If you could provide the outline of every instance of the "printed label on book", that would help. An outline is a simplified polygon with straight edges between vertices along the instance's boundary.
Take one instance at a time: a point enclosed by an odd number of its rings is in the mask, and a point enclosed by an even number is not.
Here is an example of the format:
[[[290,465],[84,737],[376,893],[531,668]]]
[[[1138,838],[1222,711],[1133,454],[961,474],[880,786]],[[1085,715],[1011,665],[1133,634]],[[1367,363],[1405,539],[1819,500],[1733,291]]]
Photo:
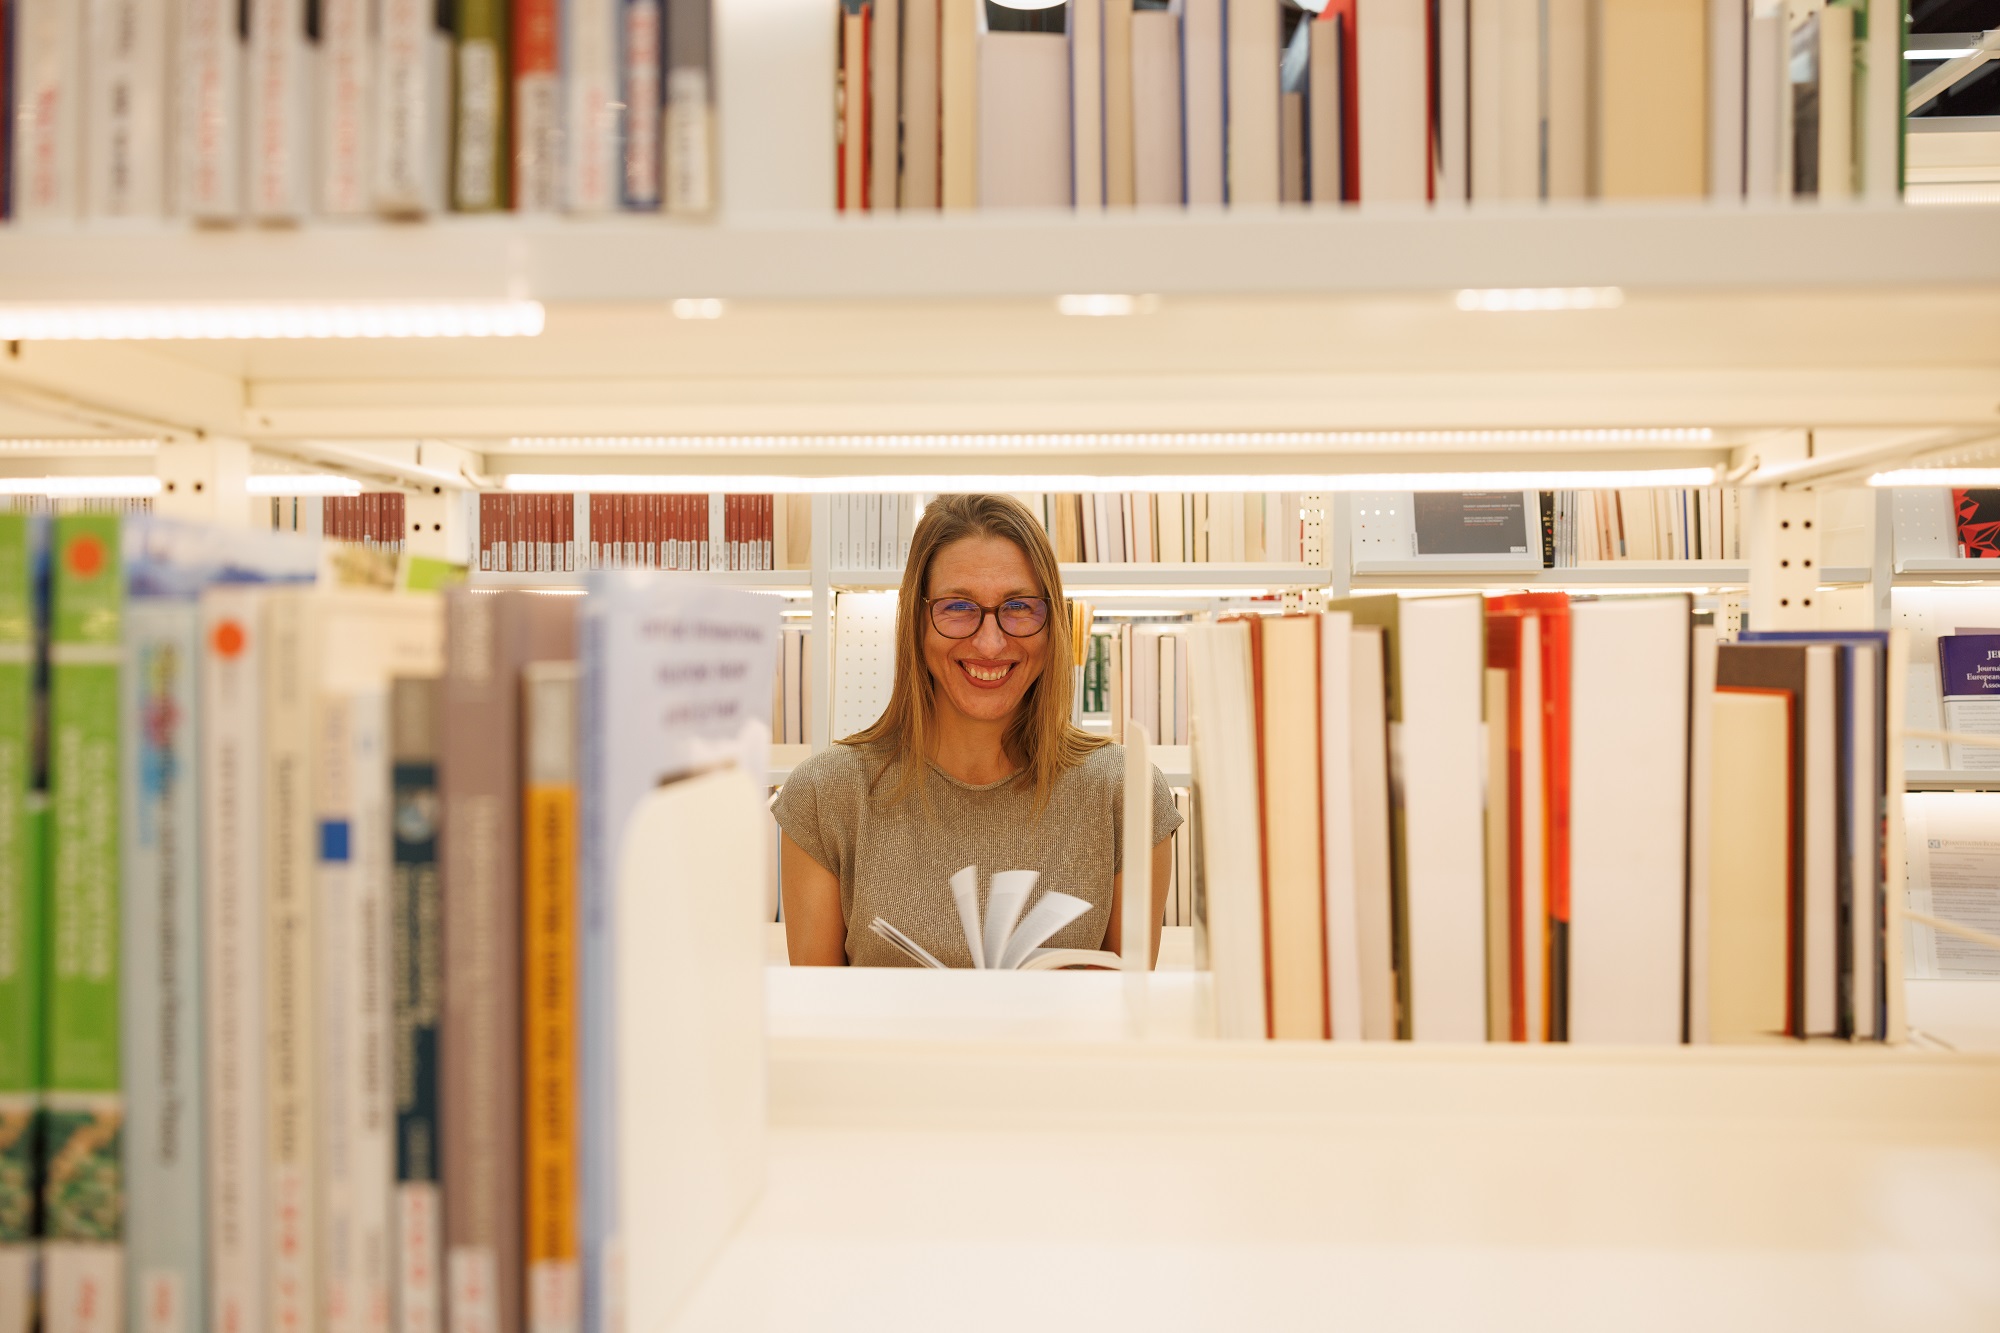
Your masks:
[[[170,1270],[153,1270],[142,1275],[139,1285],[140,1298],[143,1302],[142,1323],[144,1333],[184,1333],[186,1325],[184,1296],[181,1274]]]
[[[449,1310],[449,1333],[498,1333],[498,1294],[495,1256],[489,1247],[459,1247],[450,1251],[448,1259],[450,1291]]]
[[[124,1333],[122,1248],[114,1244],[52,1243],[45,1248],[45,1287],[46,1315],[43,1327],[47,1333]]]
[[[315,1323],[307,1280],[308,1268],[304,1172],[297,1163],[274,1164],[272,1175],[274,1203],[274,1231],[272,1281],[273,1323],[279,1333],[306,1333]]]
[[[0,1329],[7,1333],[23,1333],[32,1327],[34,1319],[32,1277],[35,1250],[25,1245],[0,1245]]]
[[[500,108],[500,72],[497,46],[489,41],[465,41],[460,44],[458,66],[458,94],[460,107],[457,130],[457,204],[464,209],[496,207],[501,203],[495,196]]]
[[[436,1333],[440,1326],[440,1207],[438,1186],[429,1182],[398,1185],[396,1203],[398,1269],[396,1325],[399,1333]]]
[[[580,1322],[581,1305],[580,1266],[574,1261],[546,1261],[532,1264],[529,1271],[530,1333],[576,1333]]]

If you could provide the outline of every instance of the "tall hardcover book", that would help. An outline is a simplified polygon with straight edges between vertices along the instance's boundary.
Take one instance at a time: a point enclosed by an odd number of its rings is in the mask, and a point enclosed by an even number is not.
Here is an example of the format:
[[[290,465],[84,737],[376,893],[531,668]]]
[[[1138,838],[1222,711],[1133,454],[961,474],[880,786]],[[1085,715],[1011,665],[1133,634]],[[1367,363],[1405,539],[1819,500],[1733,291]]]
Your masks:
[[[166,124],[168,63],[168,8],[145,0],[90,0],[86,22],[87,57],[84,70],[87,100],[84,115],[84,209],[89,216],[110,218],[160,218],[166,205]]]
[[[0,1324],[22,1331],[32,1327],[35,1316],[36,1200],[40,1161],[44,1034],[45,882],[38,844],[42,815],[37,794],[35,728],[40,546],[46,539],[46,523],[19,513],[0,514],[0,1303]]]
[[[318,51],[314,124],[314,196],[319,212],[331,216],[357,216],[371,211],[374,103],[372,84],[375,73],[374,35],[369,0],[318,0]]]
[[[1071,0],[1064,30],[1068,45],[1072,140],[1069,155],[1071,175],[1071,201],[1077,210],[1098,210],[1106,204],[1104,133],[1103,53],[1106,0]]]
[[[1132,58],[1134,197],[1137,204],[1155,207],[1178,207],[1184,199],[1180,18],[1170,10],[1135,11],[1132,17]]]
[[[578,829],[576,719],[577,669],[575,662],[536,662],[523,671],[522,927],[525,1118],[525,1239],[530,1333],[563,1333],[578,1326],[581,1292],[578,1239],[577,1064],[576,882]]]
[[[1251,626],[1243,619],[1191,625],[1189,633],[1191,684],[1191,753],[1199,827],[1201,901],[1196,910],[1198,955],[1204,955],[1215,977],[1217,1036],[1240,1040],[1265,1038],[1269,1031],[1262,902],[1263,846],[1258,796],[1261,783]]]
[[[438,787],[440,684],[433,676],[398,676],[391,682],[389,700],[393,847],[390,894],[390,987],[394,1124],[394,1283],[393,1326],[397,1333],[437,1333],[443,1326],[443,1211],[439,1177],[439,1150],[445,1132],[439,1114],[439,1032],[442,1009],[443,909],[439,863],[440,806]]]
[[[1469,114],[1471,39],[1468,10],[1476,5],[1478,0],[1441,0],[1436,9],[1434,43],[1436,55],[1436,123],[1433,136],[1433,196],[1439,203],[1463,203],[1469,196],[1472,123]],[[1328,24],[1326,43],[1336,48],[1333,58],[1337,60],[1338,26]],[[1321,194],[1316,188],[1314,200],[1338,198],[1334,193]],[[1320,42],[1320,33],[1314,32],[1315,43]],[[1330,77],[1337,78],[1337,65]],[[1335,15],[1323,12],[1324,19]]]
[[[1173,0],[1181,19],[1183,85],[1183,114],[1185,198],[1189,206],[1220,206],[1226,199],[1225,94],[1225,8],[1222,0]]]
[[[1789,1007],[1787,954],[1792,850],[1792,696],[1782,690],[1718,688],[1713,699],[1709,882],[1706,948],[1708,1038],[1718,1043],[1773,1040],[1785,1034]]]
[[[1740,199],[1745,191],[1746,61],[1749,9],[1743,0],[1710,0],[1708,11],[1708,160],[1710,196],[1719,199]]]
[[[1421,204],[1427,199],[1430,184],[1428,126],[1426,14],[1420,0],[1356,0],[1356,31],[1357,141],[1360,201],[1366,204]]]
[[[311,210],[309,188],[313,147],[309,128],[313,101],[312,62],[307,0],[248,0],[248,23],[244,158],[248,189],[248,211],[253,218],[268,222],[293,222]]]
[[[870,7],[858,0],[840,5],[839,78],[840,113],[838,131],[837,208],[843,212],[861,212],[868,207],[869,172],[868,168],[869,30]]]
[[[618,1078],[613,1059],[621,1017],[614,1008],[615,888],[626,824],[648,791],[698,768],[732,763],[761,776],[768,761],[770,675],[775,665],[780,620],[769,598],[718,587],[682,586],[658,574],[600,575],[583,607],[580,631],[580,834],[581,1145],[584,1329],[589,1333],[612,1333],[618,1315],[620,1184],[616,1155]]]
[[[241,166],[243,44],[239,29],[237,0],[183,0],[175,11],[172,77],[173,203],[176,213],[200,221],[233,221],[242,213]]]
[[[1708,33],[1705,0],[1604,0],[1597,9],[1593,72],[1592,194],[1606,198],[1700,198],[1707,190]]]
[[[983,24],[983,0],[940,0],[939,47],[939,102],[940,204],[947,209],[969,209],[979,203],[979,34]]]
[[[455,0],[454,120],[452,162],[452,205],[459,212],[480,212],[506,209],[511,199],[508,177],[511,156],[507,125],[508,62],[506,48],[508,22],[504,0]]]
[[[512,63],[512,161],[513,207],[523,213],[543,213],[557,211],[562,201],[562,152],[563,94],[559,53],[560,0],[513,0],[509,50]]]
[[[661,0],[622,0],[620,17],[621,203],[629,211],[658,211],[661,201],[661,175],[665,160],[662,133],[665,24]]]
[[[1280,199],[1279,84],[1280,18],[1277,5],[1227,4],[1224,10],[1226,199],[1231,207],[1275,205]]]
[[[902,31],[901,26],[902,0],[873,0],[870,69],[871,144],[869,157],[871,171],[870,194],[872,208],[892,212],[898,205],[901,140]]]
[[[1321,828],[1319,625],[1313,617],[1291,616],[1252,623],[1257,656],[1262,835],[1264,840],[1265,943],[1269,994],[1269,1033],[1273,1038],[1324,1039],[1328,1036],[1326,904]]]
[[[565,206],[574,213],[603,213],[616,207],[618,187],[618,0],[566,0],[562,8],[561,59],[565,103],[562,151],[565,168]]]
[[[47,1021],[48,1095],[43,1210],[44,1223],[43,1326],[50,1333],[109,1333],[124,1326],[122,1276],[125,1195],[120,1035],[119,721],[124,599],[120,519],[113,513],[61,515],[53,524],[49,666],[49,935]]]
[[[1021,31],[982,31],[979,36],[977,197],[982,208],[1065,207],[1070,201],[1071,175],[1067,160],[1070,139],[1067,48],[1062,34]],[[869,495],[868,504],[876,519],[868,526],[867,568],[880,568],[879,496]]]
[[[1103,8],[1102,53],[1102,97],[1103,159],[1106,205],[1113,207],[1130,207],[1135,201],[1133,43],[1135,12],[1129,0],[1108,0]]]
[[[519,1096],[493,1096],[490,1089],[522,1087],[520,752],[521,672],[530,661],[570,659],[575,653],[574,604],[527,593],[487,595],[460,588],[446,594],[447,633],[439,769],[442,816],[447,833],[440,855],[445,919],[477,924],[477,928],[446,932],[443,981],[441,1116],[450,1131],[443,1143],[445,1248],[451,1328],[461,1331],[484,1327],[514,1333],[522,1328],[524,1124]]]
[[[83,200],[84,71],[83,66],[84,6],[76,0],[13,0],[9,49],[12,60],[10,85],[14,104],[8,109],[13,124],[11,218],[21,222],[61,222],[77,217]]]
[[[940,203],[940,44],[941,0],[904,0],[902,11],[904,28],[901,103],[903,117],[900,207],[912,209],[936,209]]]
[[[667,0],[666,103],[664,123],[665,152],[665,209],[674,216],[699,217],[711,213],[718,205],[718,174],[712,0]]]
[[[1543,94],[1542,133],[1545,140],[1542,192],[1548,199],[1579,199],[1587,196],[1589,189],[1591,59],[1590,54],[1591,10],[1587,0],[1549,0],[1543,24]]]
[[[452,127],[451,91],[453,48],[447,10],[435,0],[380,0],[376,15],[376,58],[370,97],[373,105],[371,191],[373,208],[392,216],[415,216],[442,211],[446,204]]]

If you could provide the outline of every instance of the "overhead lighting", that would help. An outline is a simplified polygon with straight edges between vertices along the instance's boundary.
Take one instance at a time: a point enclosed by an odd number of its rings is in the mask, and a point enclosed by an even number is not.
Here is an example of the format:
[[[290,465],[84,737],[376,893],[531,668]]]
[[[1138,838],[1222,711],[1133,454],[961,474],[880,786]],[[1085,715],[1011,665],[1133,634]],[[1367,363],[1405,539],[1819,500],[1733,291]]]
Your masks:
[[[0,496],[38,496],[56,499],[79,498],[139,498],[157,496],[162,493],[162,481],[156,476],[47,476],[32,478],[0,478]]]
[[[1158,307],[1158,296],[1149,294],[1064,294],[1057,297],[1058,312],[1066,316],[1087,317],[1117,317],[1150,312]],[[1016,4],[1019,8],[1044,7],[1039,5],[1031,6]],[[997,0],[1007,4],[1009,0]]]
[[[1065,595],[1070,598],[1091,599],[1109,597],[1129,598],[1184,599],[1252,598],[1277,595],[1271,587],[1219,586],[1197,588],[1136,588],[1128,586],[1116,588],[1065,587]],[[1325,585],[1300,584],[1287,586],[1299,588]],[[1095,611],[1098,615],[1118,613],[1106,611]]]
[[[361,483],[352,479],[331,474],[262,474],[249,477],[245,486],[250,495],[259,497],[358,496],[364,491]]]
[[[1619,287],[1549,287],[1545,288],[1463,289],[1457,293],[1456,304],[1461,311],[1506,312],[1611,309],[1623,305],[1624,293]]]
[[[1600,445],[1693,445],[1713,443],[1716,431],[1703,427],[1461,429],[1166,432],[699,435],[513,437],[507,442],[510,451],[562,453],[915,453],[1029,453],[1292,452],[1361,449],[1570,447]]]
[[[535,301],[491,301],[485,302],[427,303],[404,302],[115,304],[0,303],[0,340],[47,341],[77,340],[442,338],[533,337],[544,331],[544,308]]]
[[[95,454],[137,456],[155,454],[161,441],[156,438],[18,438],[0,440],[0,451],[11,453],[49,454],[74,456]]]
[[[1978,48],[1968,47],[1925,50],[1905,50],[1904,57],[1908,60],[1941,61],[1962,58],[1978,54]]]
[[[1715,484],[1718,470],[1710,467],[1616,471],[1542,471],[1457,473],[1168,475],[956,474],[809,477],[749,474],[713,475],[516,473],[502,477],[502,488],[513,492],[682,493],[735,492],[801,494],[1052,491],[1096,493],[1206,491],[1264,492],[1441,491],[1559,489],[1627,489],[1661,487],[1703,487]]]
[[[1961,467],[1957,468],[1923,468],[1892,470],[1870,475],[1867,484],[1872,487],[1951,487],[1955,488],[2000,487],[2000,468]]]
[[[720,298],[678,298],[671,302],[671,310],[675,317],[684,320],[712,320],[721,318],[725,312],[725,303]]]

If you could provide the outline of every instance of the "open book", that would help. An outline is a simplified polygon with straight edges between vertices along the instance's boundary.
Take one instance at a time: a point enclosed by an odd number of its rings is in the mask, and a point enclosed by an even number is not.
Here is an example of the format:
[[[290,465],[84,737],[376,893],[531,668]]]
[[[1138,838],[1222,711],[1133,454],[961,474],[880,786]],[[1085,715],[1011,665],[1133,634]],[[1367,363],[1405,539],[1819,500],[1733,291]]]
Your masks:
[[[1123,962],[1116,954],[1095,950],[1042,948],[1043,942],[1091,909],[1087,901],[1059,892],[1049,891],[1024,918],[1021,913],[1038,879],[1040,872],[1016,870],[996,872],[992,877],[983,925],[978,910],[978,869],[969,865],[953,875],[950,881],[974,969],[1043,970],[1071,967],[1120,968]],[[944,970],[948,966],[884,919],[877,916],[870,925],[873,932],[922,966]]]

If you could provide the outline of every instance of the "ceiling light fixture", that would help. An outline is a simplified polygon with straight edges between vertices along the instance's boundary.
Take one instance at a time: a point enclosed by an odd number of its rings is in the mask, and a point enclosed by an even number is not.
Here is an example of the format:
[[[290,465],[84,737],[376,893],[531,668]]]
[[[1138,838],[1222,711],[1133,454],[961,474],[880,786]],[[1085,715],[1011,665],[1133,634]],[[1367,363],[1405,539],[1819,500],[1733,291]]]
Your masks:
[[[1061,315],[1079,317],[1118,317],[1151,312],[1158,307],[1159,297],[1151,294],[1064,294],[1057,297],[1057,309]]]
[[[1461,289],[1456,296],[1457,308],[1463,311],[1494,312],[1526,312],[1611,309],[1623,305],[1624,293],[1619,287],[1547,287],[1543,288]]]
[[[0,496],[38,496],[56,499],[79,498],[138,498],[158,496],[163,489],[161,480],[155,476],[47,476],[30,478],[0,478]]]
[[[725,302],[718,298],[708,297],[704,298],[677,298],[671,302],[671,311],[676,318],[684,320],[712,320],[721,318],[725,312]]]
[[[810,477],[750,474],[716,475],[514,473],[502,477],[502,488],[512,492],[679,493],[731,492],[803,494],[1054,491],[1095,493],[1200,491],[1261,492],[1438,491],[1703,487],[1715,484],[1717,469],[1710,467],[1618,471],[1543,471],[1456,473],[1168,475],[952,474]]]
[[[350,478],[329,474],[261,474],[249,477],[246,484],[248,494],[259,497],[358,496],[364,491],[361,483]]]
[[[1574,447],[1596,445],[1696,445],[1713,443],[1716,432],[1706,427],[1661,427],[1653,428],[1455,429],[1191,432],[1123,432],[968,434],[684,435],[553,437],[513,437],[506,443],[510,451],[562,453],[809,453],[813,452],[936,453],[1140,453],[1261,450],[1275,452],[1357,449]]]
[[[189,339],[196,340],[534,337],[544,331],[545,311],[534,300],[442,303],[395,302],[119,304],[0,303],[0,340],[44,341]]]
[[[156,453],[160,444],[158,438],[21,438],[17,439],[0,439],[0,452],[65,456],[106,455],[143,456]]]

